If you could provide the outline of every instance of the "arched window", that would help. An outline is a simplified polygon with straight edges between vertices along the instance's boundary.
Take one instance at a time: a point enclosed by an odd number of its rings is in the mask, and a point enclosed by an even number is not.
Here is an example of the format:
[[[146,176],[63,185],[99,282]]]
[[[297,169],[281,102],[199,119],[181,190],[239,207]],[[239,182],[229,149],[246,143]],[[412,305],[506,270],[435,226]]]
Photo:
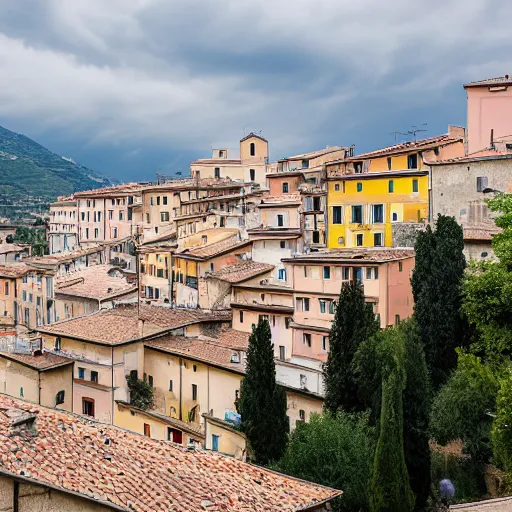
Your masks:
[[[250,156],[255,156],[255,143],[250,143]]]

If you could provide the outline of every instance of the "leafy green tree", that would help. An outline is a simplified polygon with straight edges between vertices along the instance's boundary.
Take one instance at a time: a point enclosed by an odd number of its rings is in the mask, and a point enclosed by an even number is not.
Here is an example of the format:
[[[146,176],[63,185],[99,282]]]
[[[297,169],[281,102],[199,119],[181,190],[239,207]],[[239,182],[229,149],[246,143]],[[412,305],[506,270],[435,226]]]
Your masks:
[[[47,243],[45,230],[40,228],[36,228],[18,227],[13,238],[14,243],[30,244],[32,247],[32,255],[37,256],[42,256],[48,253],[48,243]]]
[[[446,384],[433,400],[431,414],[431,432],[433,437],[438,443],[443,444],[459,439],[464,442],[464,452],[472,456],[475,460],[487,462],[492,454],[490,436],[492,417],[488,414],[494,411],[499,384],[493,370],[476,356],[459,351],[458,366]]]
[[[364,292],[361,282],[355,282],[342,284],[339,300],[336,306],[335,317],[330,331],[328,360],[324,366],[325,396],[325,409],[334,415],[341,409],[350,412],[364,411],[364,405],[359,395],[353,373],[352,364],[353,358],[360,344],[368,339],[379,330],[379,326],[374,314],[372,305],[365,302]]]
[[[497,397],[496,404],[496,417],[493,424],[492,431],[492,444],[494,451],[494,462],[506,472],[506,485],[509,492],[512,488],[512,374],[508,370],[500,381],[500,386]]]
[[[332,487],[343,491],[343,495],[334,503],[334,509],[341,511],[367,511],[369,507],[368,487],[375,447],[375,434],[373,428],[368,426],[368,414],[351,414],[340,410],[336,417],[329,414],[311,416],[309,423],[300,423],[290,436],[290,440],[285,454],[276,466],[278,470],[296,477]]]
[[[416,262],[411,281],[415,304],[414,311],[424,349],[433,390],[437,390],[447,380],[451,370],[456,366],[457,359],[455,349],[464,344],[464,325],[460,315],[461,299],[461,285],[465,267],[463,231],[453,217],[439,215],[433,231],[429,225],[424,232],[419,233],[415,244]]]
[[[239,409],[241,416],[241,429],[246,435],[257,463],[265,465],[278,460],[285,452],[289,428],[289,421],[286,414],[287,408],[287,400],[285,390],[276,383],[274,353],[269,322],[261,319],[257,326],[253,327],[249,342],[247,357],[246,373],[241,383],[241,390],[239,404]]]
[[[135,374],[128,374],[126,377],[130,395],[130,404],[134,405],[134,406],[144,410],[151,409],[154,407],[154,390],[146,381],[138,379]]]
[[[405,362],[406,352],[402,337],[397,329],[391,329],[387,332],[382,344],[384,350],[381,369],[382,377],[382,397],[381,412],[379,424],[379,437],[375,453],[374,464],[370,486],[370,511],[375,512],[411,512],[414,507],[414,495],[410,486],[404,451],[403,394],[405,387],[406,377]]]
[[[416,508],[421,511],[426,505],[430,490],[430,454],[428,430],[429,406],[429,393],[428,373],[417,327],[413,320],[405,320],[397,326],[379,333],[361,345],[354,359],[354,370],[359,390],[367,406],[371,408],[371,423],[378,425],[381,413],[382,383],[382,367],[388,357],[389,337],[396,337],[398,342],[403,344],[406,381],[403,396],[404,454],[412,490],[416,496]]]
[[[485,262],[472,265],[464,280],[462,309],[469,323],[474,327],[476,334],[472,349],[476,354],[484,356],[486,360],[500,363],[505,355],[509,359],[512,355],[512,194],[500,194],[494,199],[488,201],[489,209],[494,212],[499,213],[495,220],[497,225],[504,230],[501,234],[494,236],[492,243],[495,254],[500,258],[500,262]]]

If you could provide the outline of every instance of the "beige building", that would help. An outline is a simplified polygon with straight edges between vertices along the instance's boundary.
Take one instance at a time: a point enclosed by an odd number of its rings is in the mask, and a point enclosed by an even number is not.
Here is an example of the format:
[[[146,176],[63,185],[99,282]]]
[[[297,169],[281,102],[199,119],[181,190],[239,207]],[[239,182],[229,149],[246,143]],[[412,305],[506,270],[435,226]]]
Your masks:
[[[38,350],[31,353],[24,353],[20,351],[6,352],[0,352],[0,392],[18,398],[47,407],[54,407],[72,411],[73,389],[73,361],[54,354]]]
[[[121,270],[111,265],[103,264],[92,266],[57,279],[55,294],[57,321],[78,317],[91,314],[101,309],[109,309],[114,307],[115,301],[137,299],[137,286],[128,282]]]
[[[69,251],[73,251],[79,248],[78,241],[78,202],[72,197],[60,197],[57,202],[50,204],[50,211],[48,241],[50,254],[59,253]]]
[[[247,183],[251,182],[265,187],[266,181],[265,176],[267,171],[269,154],[268,141],[259,135],[251,133],[240,140],[239,148],[235,149],[226,148],[218,149],[213,149],[211,158],[200,159],[192,162],[190,165],[191,175],[194,178],[223,178],[227,177],[233,180]]]
[[[0,438],[0,509],[9,512],[33,512],[37,510],[76,512],[165,512],[183,510],[184,503],[190,512],[201,512],[212,507],[230,512],[241,510],[279,512],[285,509],[318,512],[327,510],[329,502],[340,495],[341,491],[310,483],[209,451],[185,448],[173,443],[159,441],[72,415],[63,411],[58,411],[0,395]]]
[[[112,309],[99,311],[93,314],[59,322],[38,330],[44,335],[44,347],[46,351],[63,356],[75,361],[73,399],[73,412],[90,416],[106,423],[116,423],[116,400],[127,402],[130,398],[126,377],[135,371],[138,376],[144,375],[144,340],[159,334],[171,333],[197,335],[204,324],[218,326],[230,319],[230,314],[220,312],[212,314],[197,310],[172,309],[153,306],[120,305]]]
[[[0,265],[5,265],[17,262],[30,257],[31,251],[31,245],[12,244],[4,243],[0,245]]]

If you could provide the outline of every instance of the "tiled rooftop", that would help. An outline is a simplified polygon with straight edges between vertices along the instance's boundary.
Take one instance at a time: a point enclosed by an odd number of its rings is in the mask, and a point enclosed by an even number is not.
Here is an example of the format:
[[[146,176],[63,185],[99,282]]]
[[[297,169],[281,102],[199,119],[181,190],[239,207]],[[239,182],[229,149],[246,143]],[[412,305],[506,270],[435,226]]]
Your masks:
[[[7,265],[0,265],[0,277],[20,277],[24,275],[33,270],[32,268],[24,263],[11,263]]]
[[[294,262],[305,262],[315,260],[338,260],[378,262],[384,262],[414,257],[415,254],[413,249],[388,248],[362,248],[360,249],[332,249],[324,251],[320,251],[306,255],[301,255],[290,258],[286,258],[281,261]]]
[[[247,512],[304,510],[309,507],[332,499],[341,493],[336,490],[299,480],[211,452],[190,450],[168,442],[156,440],[60,411],[44,408],[0,394],[0,472],[19,475],[38,484],[51,486],[65,492],[76,493],[94,502],[114,505],[127,512],[200,512],[209,511]],[[35,417],[32,429],[26,424],[14,424],[30,416]]]
[[[43,371],[66,365],[73,363],[69,359],[49,352],[44,352],[40,355],[21,354],[10,352],[0,352],[0,358],[3,357],[20,363],[37,370]]]
[[[279,160],[279,162],[287,161],[289,160],[310,159],[325,155],[330,153],[339,151],[344,150],[348,151],[351,148],[342,146],[328,146],[325,148],[306,153],[290,156]],[[306,169],[297,169],[300,170],[308,170]]]
[[[76,259],[82,256],[99,252],[105,249],[105,245],[95,245],[97,246],[92,246],[85,249],[81,249],[73,251],[53,254],[44,256],[40,256],[28,258],[23,261],[30,263],[52,265],[65,261]]]
[[[188,248],[176,252],[175,257],[184,256],[189,256],[195,259],[207,260],[219,254],[242,247],[250,243],[247,241],[242,241],[238,239],[238,234],[229,238],[207,245]]]
[[[145,342],[145,346],[174,354],[178,354],[219,366],[241,372],[245,371],[244,366],[240,363],[232,363],[231,359],[234,349],[219,345],[216,341],[196,338],[191,338],[179,336],[162,336]]]
[[[226,328],[221,330],[215,341],[218,346],[226,347],[232,349],[237,350],[248,351],[249,339],[250,333],[245,332],[236,330],[231,328]]]
[[[495,226],[493,227],[479,227],[463,226],[464,240],[469,241],[473,240],[476,241],[491,241],[494,235],[501,233],[501,230]]]
[[[252,261],[248,261],[224,267],[217,271],[208,273],[208,277],[217,279],[231,283],[238,283],[268,272],[274,269],[274,265]]]
[[[115,277],[111,274],[115,267],[108,265],[96,265],[68,275],[58,280],[56,289],[56,293],[96,299],[102,299],[127,293],[136,290],[136,286],[128,283],[124,277]]]
[[[142,189],[143,185],[138,183],[128,183],[115,186],[108,187],[104,187],[85,191],[77,192],[74,195],[75,198],[81,198],[93,196],[112,195],[119,194],[123,195],[132,192],[137,192]]]
[[[137,305],[129,305],[120,305],[111,310],[101,310],[91,315],[58,322],[39,331],[58,336],[67,336],[113,345],[122,343],[199,322],[218,321],[231,321],[231,311],[212,312],[196,309],[185,309],[140,305],[140,317],[137,316]]]
[[[27,251],[28,253],[30,246],[28,245],[23,245],[4,243],[6,244],[0,244],[0,254],[4,254],[12,252],[20,252]]]
[[[486,79],[465,84],[464,85],[465,88],[471,87],[486,86],[512,85],[512,80],[508,74],[504,76]]]

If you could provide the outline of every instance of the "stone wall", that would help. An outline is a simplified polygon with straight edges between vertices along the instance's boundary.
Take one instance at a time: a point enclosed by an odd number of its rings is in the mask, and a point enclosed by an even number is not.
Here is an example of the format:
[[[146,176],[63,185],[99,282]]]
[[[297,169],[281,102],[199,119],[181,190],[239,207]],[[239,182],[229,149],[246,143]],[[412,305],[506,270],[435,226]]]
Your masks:
[[[417,235],[418,232],[426,229],[426,224],[422,223],[392,223],[392,239],[393,247],[414,247]]]

